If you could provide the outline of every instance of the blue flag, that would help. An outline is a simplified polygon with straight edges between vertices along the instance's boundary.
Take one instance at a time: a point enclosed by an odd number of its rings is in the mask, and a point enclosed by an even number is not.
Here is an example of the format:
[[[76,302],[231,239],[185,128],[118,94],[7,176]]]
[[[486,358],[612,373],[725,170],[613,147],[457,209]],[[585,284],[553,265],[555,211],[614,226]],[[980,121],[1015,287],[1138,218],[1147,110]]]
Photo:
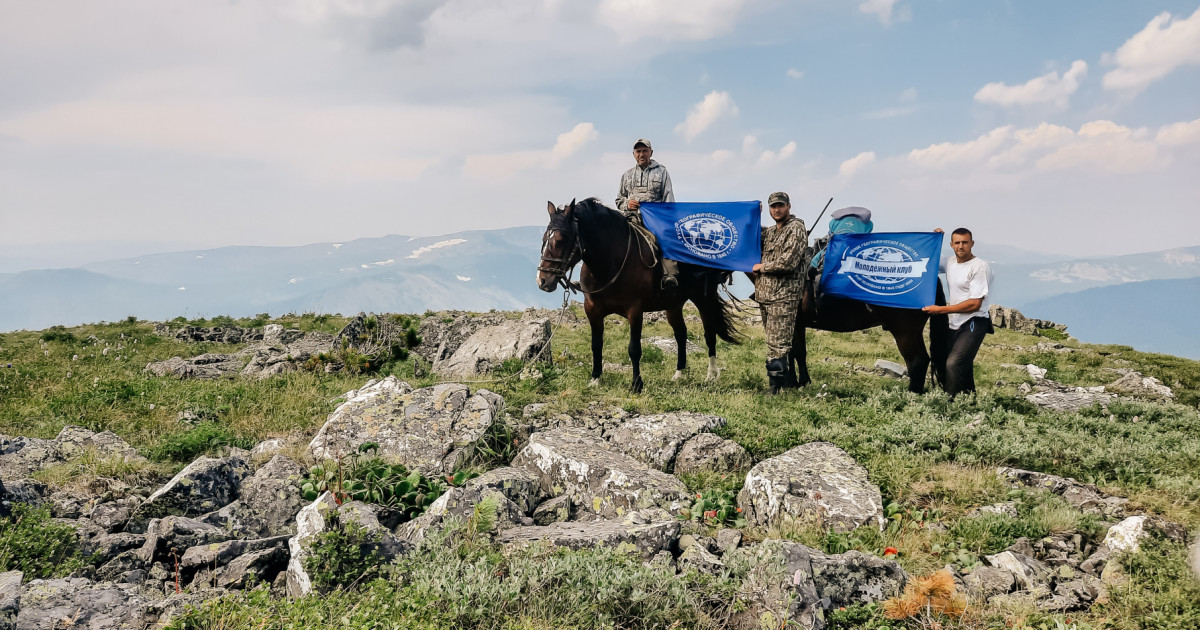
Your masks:
[[[761,259],[760,227],[761,205],[757,200],[736,202],[647,202],[639,204],[644,225],[656,236],[664,258],[719,269],[749,272]]]
[[[821,284],[821,292],[871,304],[904,308],[918,308],[935,303],[942,241],[942,233],[908,233],[834,234],[827,246]]]

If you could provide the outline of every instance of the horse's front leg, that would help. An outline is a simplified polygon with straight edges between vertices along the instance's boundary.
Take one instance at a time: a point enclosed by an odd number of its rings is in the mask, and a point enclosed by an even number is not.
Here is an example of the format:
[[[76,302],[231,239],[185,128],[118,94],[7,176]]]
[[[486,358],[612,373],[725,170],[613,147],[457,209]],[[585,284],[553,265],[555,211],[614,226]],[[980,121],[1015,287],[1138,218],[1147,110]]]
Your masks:
[[[587,315],[591,330],[591,346],[593,363],[591,374],[590,386],[597,386],[602,372],[603,358],[604,332],[604,315],[595,310],[588,310]]]
[[[640,393],[643,389],[644,384],[640,374],[640,361],[642,353],[641,338],[643,323],[643,313],[639,310],[631,310],[626,314],[629,324],[629,332],[630,336],[628,350],[629,357],[631,361],[633,375],[630,389],[631,393]]]
[[[806,329],[803,324],[798,318],[793,339],[791,359],[795,365],[797,387],[802,387],[812,382],[807,367]]]
[[[930,364],[930,357],[925,347],[923,337],[924,321],[922,321],[919,328],[907,323],[895,326],[893,333],[899,350],[906,364],[909,375],[909,391],[920,394],[924,393],[927,371]]]
[[[668,322],[672,329],[677,346],[677,369],[671,380],[677,380],[681,378],[687,366],[687,330],[682,311],[682,305],[676,308],[668,309],[666,312]]]

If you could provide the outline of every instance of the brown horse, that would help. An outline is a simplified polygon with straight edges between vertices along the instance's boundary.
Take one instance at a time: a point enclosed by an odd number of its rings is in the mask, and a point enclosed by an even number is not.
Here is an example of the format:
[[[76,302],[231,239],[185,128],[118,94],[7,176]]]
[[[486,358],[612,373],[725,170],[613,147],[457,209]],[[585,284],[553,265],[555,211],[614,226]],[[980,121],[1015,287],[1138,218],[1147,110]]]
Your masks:
[[[735,327],[732,305],[716,293],[724,273],[701,267],[681,264],[680,287],[669,291],[661,290],[662,269],[655,249],[640,231],[633,228],[622,214],[591,198],[559,208],[548,202],[550,220],[543,238],[537,282],[542,291],[551,292],[558,286],[573,287],[568,278],[571,269],[582,260],[579,288],[585,295],[584,308],[590,324],[592,357],[591,383],[598,384],[603,364],[602,354],[605,316],[615,314],[625,317],[630,325],[629,355],[633,372],[630,392],[637,393],[643,389],[640,367],[643,315],[648,312],[665,311],[676,342],[678,353],[674,379],[680,378],[686,366],[687,331],[681,308],[689,299],[697,306],[704,328],[709,360],[707,379],[714,380],[718,374],[715,357],[717,337],[736,345],[741,339]]]
[[[807,369],[806,327],[835,332],[851,332],[880,326],[894,336],[897,346],[906,364],[909,377],[909,391],[923,394],[926,375],[933,355],[934,378],[939,383],[943,383],[946,356],[948,349],[948,318],[944,315],[930,315],[921,310],[871,305],[859,301],[824,295],[819,297],[814,294],[815,278],[810,274],[799,310],[793,346],[792,360],[799,362],[796,371],[798,385],[803,386],[812,381]],[[930,322],[930,352],[926,351],[923,336],[926,321]],[[942,287],[938,284],[936,302],[944,306],[945,300]]]

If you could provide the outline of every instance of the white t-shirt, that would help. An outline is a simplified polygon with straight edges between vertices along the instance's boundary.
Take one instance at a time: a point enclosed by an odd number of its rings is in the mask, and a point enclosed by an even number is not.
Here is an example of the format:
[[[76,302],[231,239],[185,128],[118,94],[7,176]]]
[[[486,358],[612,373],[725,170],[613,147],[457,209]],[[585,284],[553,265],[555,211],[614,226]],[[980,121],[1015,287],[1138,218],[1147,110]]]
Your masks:
[[[947,278],[947,304],[954,305],[970,299],[983,298],[979,310],[974,312],[949,314],[949,327],[955,330],[972,318],[980,316],[989,317],[990,298],[990,288],[993,281],[993,275],[989,264],[977,256],[964,263],[958,263],[956,258],[950,257],[943,261],[942,266]]]

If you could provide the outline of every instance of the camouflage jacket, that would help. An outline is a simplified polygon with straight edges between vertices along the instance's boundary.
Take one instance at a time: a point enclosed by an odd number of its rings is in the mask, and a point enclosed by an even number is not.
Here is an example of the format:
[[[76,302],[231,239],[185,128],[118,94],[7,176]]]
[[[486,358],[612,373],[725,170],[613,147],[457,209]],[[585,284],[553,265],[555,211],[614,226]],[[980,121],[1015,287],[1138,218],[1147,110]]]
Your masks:
[[[755,282],[755,299],[761,303],[800,297],[803,279],[802,267],[807,238],[804,222],[794,215],[789,215],[789,219],[781,225],[774,225],[762,228],[761,236],[762,250],[762,268]]]
[[[635,200],[639,202],[674,202],[674,198],[671,180],[666,168],[656,161],[651,160],[647,167],[643,168],[635,165],[622,175],[618,194],[616,201],[617,209],[629,215],[628,201]]]

